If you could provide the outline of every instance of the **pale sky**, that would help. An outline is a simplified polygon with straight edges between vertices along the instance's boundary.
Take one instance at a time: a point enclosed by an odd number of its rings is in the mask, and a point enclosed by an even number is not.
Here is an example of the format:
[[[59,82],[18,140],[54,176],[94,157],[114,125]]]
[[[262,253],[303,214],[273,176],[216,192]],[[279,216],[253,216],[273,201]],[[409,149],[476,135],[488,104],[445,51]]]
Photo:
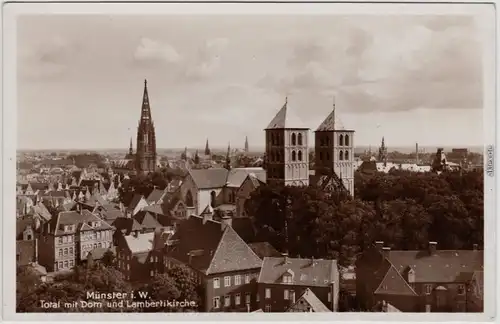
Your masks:
[[[355,129],[355,143],[359,145],[378,145],[383,135],[388,146],[438,145],[449,146],[482,145],[483,141],[483,86],[482,47],[474,19],[470,16],[219,16],[109,16],[48,15],[44,16],[23,16],[18,19],[18,149],[71,148],[128,148],[130,137],[135,138],[140,112],[144,79],[147,78],[153,119],[155,123],[158,148],[203,147],[208,136],[211,147],[225,147],[230,140],[233,147],[243,147],[246,135],[251,147],[264,146],[264,129],[283,104],[286,96],[298,115],[314,130],[330,112],[334,94],[338,114],[346,128]]]

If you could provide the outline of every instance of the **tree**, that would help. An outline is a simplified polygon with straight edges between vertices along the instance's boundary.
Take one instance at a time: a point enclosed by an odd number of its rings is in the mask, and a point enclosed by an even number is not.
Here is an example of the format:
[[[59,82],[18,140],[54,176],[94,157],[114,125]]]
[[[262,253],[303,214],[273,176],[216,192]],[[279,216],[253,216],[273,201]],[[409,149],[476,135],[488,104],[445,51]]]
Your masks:
[[[101,259],[101,263],[106,267],[110,267],[114,266],[116,261],[115,254],[110,250],[109,250],[104,253],[102,258]]]
[[[175,265],[167,270],[167,276],[171,278],[175,284],[175,288],[180,292],[179,299],[183,300],[194,301],[199,306],[201,302],[200,292],[201,294],[201,288],[190,274],[189,270],[185,266],[179,265]]]

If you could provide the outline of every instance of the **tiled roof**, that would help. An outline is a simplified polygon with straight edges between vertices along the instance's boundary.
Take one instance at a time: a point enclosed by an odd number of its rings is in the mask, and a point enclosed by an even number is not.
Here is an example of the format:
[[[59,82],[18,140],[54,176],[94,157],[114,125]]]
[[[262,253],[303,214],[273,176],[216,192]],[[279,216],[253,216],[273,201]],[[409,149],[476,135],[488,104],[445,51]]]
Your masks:
[[[81,213],[75,212],[77,211],[60,212],[57,218],[56,222],[56,226],[54,230],[54,234],[57,235],[66,233],[60,230],[59,225],[77,225],[77,227],[84,225],[88,227],[87,222],[100,222],[100,226],[92,228],[102,230],[107,229],[112,229],[112,226],[105,222],[100,218],[96,215],[86,210],[82,210]]]
[[[134,194],[133,197],[128,205],[128,207],[127,208],[131,210],[135,209],[136,207],[143,198],[143,196],[139,194]]]
[[[142,227],[134,218],[118,217],[112,223],[112,224],[116,229],[118,231],[124,231],[126,235],[130,234],[133,231],[141,231]]]
[[[149,204],[156,203],[161,199],[162,199],[165,194],[165,191],[163,190],[157,189],[153,189],[153,190],[149,195],[146,200],[148,203]]]
[[[302,303],[303,302],[307,303],[311,309],[312,312],[331,312],[331,310],[326,306],[323,303],[314,293],[311,289],[307,288],[304,292],[297,300],[289,309],[288,311],[292,310],[295,306]]]
[[[153,244],[154,233],[150,232],[151,233],[140,233],[136,235],[138,236],[132,235],[128,235],[124,237],[128,247],[133,255],[134,254],[135,254],[147,252],[151,251]]]
[[[374,294],[392,295],[396,295],[400,296],[404,295],[409,296],[416,296],[416,293],[402,276],[393,265],[388,270],[385,276],[382,280],[379,286],[375,291]]]
[[[292,110],[294,108],[290,108],[288,103],[285,103],[268,125],[266,129],[286,129],[284,128],[293,129],[310,129],[303,122],[300,118],[298,118]]]
[[[236,187],[240,187],[247,176],[251,174],[264,183],[266,180],[266,171],[259,167],[252,167],[250,168],[234,168],[229,171],[224,168],[194,169],[189,171],[198,189],[202,189],[221,188],[225,186]]]
[[[284,257],[264,257],[263,262],[258,281],[260,283],[274,284],[282,282],[282,277],[288,270],[293,272],[292,284],[296,285],[311,286],[318,286],[325,287],[330,285],[335,279],[335,272],[337,265],[336,260],[314,260],[314,264],[312,259],[289,258],[288,256],[286,264]]]
[[[274,248],[269,242],[257,242],[253,243],[248,244],[253,251],[261,258],[270,257],[281,257],[281,253]]]
[[[346,129],[345,128],[338,116],[338,112],[337,115],[333,109],[332,111],[326,118],[318,127],[315,131],[333,131],[337,130],[341,131]]]
[[[211,274],[239,270],[259,268],[262,261],[238,235],[231,227],[222,225],[219,221],[207,220],[204,224],[202,217],[192,215],[181,223],[171,240],[179,240],[177,245],[173,246],[168,255],[206,274]],[[188,253],[192,255],[190,259]]]
[[[151,213],[162,215],[164,215],[163,208],[162,210],[162,205],[150,205],[152,206],[147,206],[142,209],[143,211],[147,211]]]
[[[142,228],[147,229],[155,229],[159,227],[161,227],[161,225],[155,218],[151,213],[143,211],[138,212],[133,218],[140,224]]]
[[[202,189],[221,188],[226,184],[227,176],[229,171],[224,168],[211,168],[207,169],[193,169],[189,170],[189,173],[193,179],[198,189]]]
[[[108,223],[111,222],[120,217],[124,217],[125,216],[123,212],[117,209],[112,209],[114,210],[106,210],[101,212],[102,218],[108,222]]]
[[[415,282],[437,282],[441,283],[450,282],[455,282],[458,276],[462,272],[470,272],[483,270],[483,251],[479,250],[437,250],[432,256],[427,250],[421,251],[398,251],[394,250],[389,252],[387,258],[394,266],[397,271],[402,273],[411,267],[415,272]]]

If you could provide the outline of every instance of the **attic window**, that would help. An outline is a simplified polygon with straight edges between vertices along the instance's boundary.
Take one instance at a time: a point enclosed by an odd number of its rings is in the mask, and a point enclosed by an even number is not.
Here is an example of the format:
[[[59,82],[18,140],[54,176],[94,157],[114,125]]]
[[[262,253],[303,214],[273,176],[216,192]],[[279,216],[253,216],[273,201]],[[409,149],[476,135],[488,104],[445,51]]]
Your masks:
[[[288,274],[284,274],[282,279],[283,281],[283,283],[290,284],[292,283],[292,275]]]
[[[306,280],[307,276],[306,274],[301,274],[300,279],[302,281]]]

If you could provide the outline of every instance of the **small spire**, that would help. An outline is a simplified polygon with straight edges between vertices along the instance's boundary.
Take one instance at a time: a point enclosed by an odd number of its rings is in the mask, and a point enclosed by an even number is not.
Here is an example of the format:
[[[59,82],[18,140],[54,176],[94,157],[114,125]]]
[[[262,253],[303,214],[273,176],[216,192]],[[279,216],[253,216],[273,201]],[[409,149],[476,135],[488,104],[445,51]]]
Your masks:
[[[231,151],[230,146],[230,141],[228,144],[227,156],[226,157],[225,168],[229,170],[231,169],[231,158],[230,153]]]

